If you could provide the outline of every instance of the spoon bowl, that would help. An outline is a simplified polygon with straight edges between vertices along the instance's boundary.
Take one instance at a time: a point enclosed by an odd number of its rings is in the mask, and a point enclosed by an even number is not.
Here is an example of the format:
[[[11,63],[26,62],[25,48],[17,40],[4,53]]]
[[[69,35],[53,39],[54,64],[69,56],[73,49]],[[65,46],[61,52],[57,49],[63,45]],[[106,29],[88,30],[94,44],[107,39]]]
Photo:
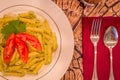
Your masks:
[[[115,45],[116,47],[116,45],[118,41],[118,34],[117,30],[114,26],[110,26],[106,31],[104,37],[104,41],[105,45],[109,48],[113,48]]]
[[[113,70],[112,65],[112,48],[115,47],[118,42],[118,34],[117,30],[114,26],[110,26],[110,28],[109,26],[104,35],[104,42],[105,46],[109,48],[110,54],[110,75],[109,80],[114,80]]]

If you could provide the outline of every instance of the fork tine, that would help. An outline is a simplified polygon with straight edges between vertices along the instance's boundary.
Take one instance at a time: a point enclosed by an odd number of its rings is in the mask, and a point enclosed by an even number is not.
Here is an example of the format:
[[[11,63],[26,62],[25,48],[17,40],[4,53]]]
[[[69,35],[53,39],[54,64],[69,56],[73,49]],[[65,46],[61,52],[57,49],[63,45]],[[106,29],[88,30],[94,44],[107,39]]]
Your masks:
[[[99,23],[98,28],[99,26],[98,31],[98,35],[100,35],[100,29],[102,21],[102,19],[99,19]]]
[[[95,20],[93,20],[91,30],[91,35],[93,35],[95,30],[94,31],[95,27],[94,29],[95,24]]]
[[[95,27],[96,25],[96,30],[94,31],[96,31],[95,35],[99,35],[100,33],[101,21],[103,20],[99,19],[96,19],[96,23]]]
[[[98,19],[96,19],[94,27],[95,27],[95,35],[99,34],[98,33]]]

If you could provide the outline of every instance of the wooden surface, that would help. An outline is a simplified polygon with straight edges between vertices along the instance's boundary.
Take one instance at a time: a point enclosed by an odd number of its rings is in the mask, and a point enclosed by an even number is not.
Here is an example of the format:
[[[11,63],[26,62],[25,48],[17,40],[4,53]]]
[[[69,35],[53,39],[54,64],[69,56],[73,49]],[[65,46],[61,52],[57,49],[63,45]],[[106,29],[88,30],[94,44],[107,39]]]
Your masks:
[[[117,17],[115,16],[120,16],[120,0],[101,0],[101,2],[100,2],[96,5],[92,7],[86,6],[83,5],[80,1],[81,0],[51,0],[55,3],[64,11],[70,22],[71,23],[74,35],[75,46],[74,47],[74,54],[70,65],[64,76],[60,79],[63,80],[83,80],[83,66],[82,61],[83,63],[82,47],[82,25],[81,20],[82,22],[82,16],[86,16],[90,17],[95,16],[112,16]]]

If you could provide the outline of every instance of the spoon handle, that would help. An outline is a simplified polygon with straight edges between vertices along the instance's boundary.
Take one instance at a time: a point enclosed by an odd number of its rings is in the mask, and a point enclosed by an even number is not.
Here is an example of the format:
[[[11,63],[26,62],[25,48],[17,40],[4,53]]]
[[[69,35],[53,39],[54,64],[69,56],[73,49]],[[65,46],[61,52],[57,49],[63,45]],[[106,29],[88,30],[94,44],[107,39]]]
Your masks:
[[[113,67],[113,66],[112,63],[113,65],[112,58],[112,48],[110,48],[110,73],[109,80],[114,80]]]
[[[94,52],[94,64],[93,71],[92,80],[98,80],[97,71],[97,46],[95,44],[94,49],[95,49]]]

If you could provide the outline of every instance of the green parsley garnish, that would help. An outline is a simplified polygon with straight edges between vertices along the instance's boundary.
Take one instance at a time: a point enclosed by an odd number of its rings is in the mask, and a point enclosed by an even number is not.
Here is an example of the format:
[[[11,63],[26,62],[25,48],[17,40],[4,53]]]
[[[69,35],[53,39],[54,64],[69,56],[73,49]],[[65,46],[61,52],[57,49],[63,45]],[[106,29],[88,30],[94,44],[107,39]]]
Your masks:
[[[7,39],[10,34],[13,33],[17,34],[18,33],[25,32],[26,30],[26,24],[18,20],[12,20],[14,21],[10,21],[7,25],[5,25],[1,31],[4,35],[4,38]]]

